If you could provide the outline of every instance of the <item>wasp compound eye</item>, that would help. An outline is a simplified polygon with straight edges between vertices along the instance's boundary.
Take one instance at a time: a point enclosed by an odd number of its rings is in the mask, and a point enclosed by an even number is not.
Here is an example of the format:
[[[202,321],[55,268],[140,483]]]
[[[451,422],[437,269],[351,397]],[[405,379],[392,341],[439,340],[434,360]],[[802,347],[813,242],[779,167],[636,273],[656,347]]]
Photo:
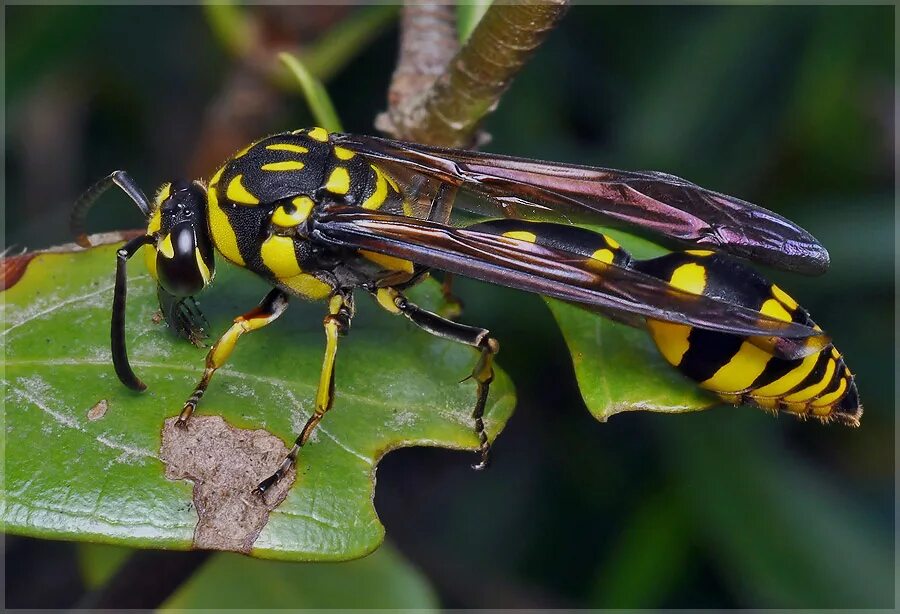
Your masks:
[[[190,296],[198,293],[211,281],[213,266],[212,252],[208,250],[202,250],[197,240],[194,226],[189,222],[181,222],[174,227],[170,233],[163,238],[157,246],[156,269],[160,285],[169,293],[178,297]]]

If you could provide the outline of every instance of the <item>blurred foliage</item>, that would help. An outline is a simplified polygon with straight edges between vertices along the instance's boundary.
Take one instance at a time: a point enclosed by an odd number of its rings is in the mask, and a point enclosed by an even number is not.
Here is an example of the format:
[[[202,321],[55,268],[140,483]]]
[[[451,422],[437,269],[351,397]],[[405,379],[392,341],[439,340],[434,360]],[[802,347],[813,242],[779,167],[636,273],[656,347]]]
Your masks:
[[[248,608],[295,609],[320,608],[373,608],[432,609],[437,607],[437,600],[426,579],[387,544],[369,557],[343,564],[263,562],[235,554],[217,553],[161,606],[166,609]],[[133,551],[127,548],[96,544],[81,544],[79,548],[79,563],[87,588],[96,589],[109,579]]]
[[[331,132],[343,132],[342,127],[331,100],[323,85],[307,68],[302,62],[289,53],[281,53],[278,58],[295,79],[308,105],[316,125],[322,127]]]
[[[496,446],[493,469],[480,476],[467,471],[468,457],[444,451],[404,449],[382,461],[375,507],[398,548],[426,573],[445,607],[559,606],[700,607],[890,607],[893,602],[894,500],[894,50],[893,6],[574,7],[488,120],[492,151],[612,167],[660,169],[767,206],[803,224],[831,250],[833,266],[825,277],[810,279],[770,272],[832,334],[857,377],[866,412],[858,430],[773,418],[749,408],[725,408],[676,416],[625,414],[600,425],[584,410],[561,335],[541,299],[460,279],[456,289],[466,303],[464,321],[490,327],[502,343],[500,363],[516,383],[521,405]],[[7,198],[6,241],[40,248],[66,240],[65,213],[81,189],[113,168],[127,168],[147,188],[184,172],[198,148],[198,126],[216,106],[233,66],[198,7],[13,7],[7,9]],[[326,84],[348,132],[372,132],[372,118],[382,109],[396,53],[396,29],[389,29],[333,71]],[[269,131],[308,126],[312,120],[299,100],[283,99],[284,105],[264,118]],[[110,197],[90,222],[98,230],[138,225],[134,212]],[[313,23],[320,12],[314,7],[254,7],[269,12]]]

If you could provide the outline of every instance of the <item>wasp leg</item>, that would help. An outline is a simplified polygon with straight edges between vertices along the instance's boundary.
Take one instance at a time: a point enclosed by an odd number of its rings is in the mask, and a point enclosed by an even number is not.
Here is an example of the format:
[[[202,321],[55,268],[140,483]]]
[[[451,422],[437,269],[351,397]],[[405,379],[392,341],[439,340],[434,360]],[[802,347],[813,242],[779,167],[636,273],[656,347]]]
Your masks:
[[[199,347],[205,346],[205,340],[209,338],[209,324],[199,307],[195,299],[191,296],[179,298],[168,293],[162,286],[158,286],[157,294],[161,312],[168,326],[179,336]]]
[[[472,469],[481,470],[488,466],[490,447],[484,427],[483,416],[491,382],[493,378],[493,358],[499,351],[499,342],[491,336],[489,330],[457,323],[425,310],[412,303],[402,294],[394,288],[382,288],[375,291],[376,299],[381,306],[391,313],[404,315],[420,328],[439,337],[472,346],[480,351],[480,356],[470,376],[477,384],[476,403],[472,415],[474,423],[474,430],[479,442],[480,461]]]
[[[326,347],[316,397],[314,413],[310,416],[301,432],[297,437],[291,449],[275,473],[264,480],[253,490],[254,494],[261,495],[284,475],[295,461],[300,450],[307,441],[316,427],[333,404],[336,356],[339,336],[346,335],[349,330],[354,310],[352,295],[337,294],[329,301],[329,312],[323,321],[326,338]]]
[[[284,312],[288,305],[288,295],[280,289],[272,289],[257,307],[243,315],[236,318],[230,328],[220,337],[207,354],[205,371],[200,381],[185,404],[175,425],[184,427],[205,392],[214,373],[219,368],[228,360],[239,338],[242,334],[256,330],[267,325],[276,319]]]

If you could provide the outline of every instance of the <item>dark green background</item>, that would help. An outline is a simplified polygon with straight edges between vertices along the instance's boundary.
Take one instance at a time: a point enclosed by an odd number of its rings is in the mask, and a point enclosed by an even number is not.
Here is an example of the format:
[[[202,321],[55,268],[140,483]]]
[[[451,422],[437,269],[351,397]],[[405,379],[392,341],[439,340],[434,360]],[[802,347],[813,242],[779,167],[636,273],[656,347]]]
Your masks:
[[[376,502],[391,542],[429,577],[444,606],[805,607],[891,607],[894,581],[894,7],[576,7],[521,75],[487,123],[491,151],[619,168],[663,170],[767,206],[801,223],[821,240],[832,254],[832,271],[818,279],[769,272],[830,332],[856,374],[866,412],[859,430],[805,423],[748,409],[721,408],[692,415],[624,414],[600,425],[583,408],[562,339],[541,300],[467,281],[458,285],[467,307],[465,321],[491,327],[504,345],[500,361],[517,383],[521,405],[495,447],[495,467],[481,475],[468,471],[469,455],[441,450],[404,450],[387,456],[380,469]],[[162,181],[185,173],[203,122],[234,62],[217,44],[199,7],[10,7],[6,9],[6,242],[36,249],[65,241],[67,209],[83,188],[115,168],[127,168],[149,193]],[[373,116],[382,109],[396,53],[396,27],[391,27],[327,83],[347,131],[371,133]],[[77,597],[79,587],[68,571],[69,549],[13,538],[7,544],[7,590],[20,606],[42,604],[49,593],[14,580],[28,576]],[[137,226],[139,215],[112,197],[90,221],[95,230]],[[285,105],[271,116],[266,131],[307,126],[311,121],[300,97],[284,93]]]

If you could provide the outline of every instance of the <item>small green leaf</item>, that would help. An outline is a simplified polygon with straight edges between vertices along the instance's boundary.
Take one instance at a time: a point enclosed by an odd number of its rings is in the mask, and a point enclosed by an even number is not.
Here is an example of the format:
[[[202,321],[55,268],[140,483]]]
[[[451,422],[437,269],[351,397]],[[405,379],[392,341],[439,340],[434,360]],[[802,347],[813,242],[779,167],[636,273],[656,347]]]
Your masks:
[[[650,411],[674,413],[707,409],[719,403],[715,396],[701,389],[692,381],[683,376],[664,360],[647,332],[624,325],[572,305],[552,299],[546,299],[559,325],[571,354],[578,384],[589,411],[600,421],[604,421],[614,414],[626,411]],[[600,227],[591,227],[596,231],[605,233],[619,241],[635,258],[650,258],[665,252],[647,240],[617,230],[611,230]]]
[[[223,553],[214,556],[161,607],[167,609],[228,608],[268,609],[345,608],[417,608],[434,609],[438,607],[437,598],[426,579],[391,547],[385,546],[363,559],[339,563],[293,563],[269,561],[254,561],[237,554]]]
[[[309,72],[323,81],[327,81],[371,44],[388,26],[396,20],[400,7],[396,4],[373,4],[366,6],[359,6],[348,16],[321,34],[311,46],[303,50],[303,63]]]
[[[456,9],[457,17],[457,31],[460,44],[468,40],[475,28],[492,4],[492,0],[471,0],[468,2],[459,4]]]
[[[178,549],[190,548],[197,519],[190,482],[166,480],[160,456],[160,433],[165,419],[177,414],[202,373],[206,351],[179,340],[152,319],[156,310],[155,284],[139,263],[131,261],[126,326],[130,360],[149,390],[135,394],[120,384],[110,363],[109,326],[116,244],[85,251],[37,254],[22,278],[4,292],[3,369],[6,414],[5,487],[0,512],[9,533]],[[351,334],[340,341],[335,404],[298,460],[298,479],[252,545],[254,556],[294,560],[342,560],[362,556],[379,546],[385,533],[373,506],[374,475],[378,460],[389,450],[404,446],[425,445],[474,450],[477,446],[470,415],[475,399],[473,382],[458,383],[470,373],[477,356],[472,350],[423,333],[402,317],[390,316],[361,295]],[[196,413],[223,416],[232,425],[247,429],[267,429],[289,445],[311,412],[322,359],[324,305],[295,300],[279,321],[242,339],[227,366],[218,372]],[[200,297],[214,333],[222,333],[235,316],[255,306],[269,286],[253,274],[220,262],[215,284]],[[486,411],[486,426],[492,439],[511,414],[515,398],[507,376],[498,370]],[[436,308],[440,294],[435,283],[419,285],[410,296],[425,308]]]
[[[331,100],[323,84],[307,70],[305,66],[294,56],[286,52],[281,52],[278,56],[280,60],[296,79],[304,95],[317,124],[331,132],[343,132],[342,126]]]

